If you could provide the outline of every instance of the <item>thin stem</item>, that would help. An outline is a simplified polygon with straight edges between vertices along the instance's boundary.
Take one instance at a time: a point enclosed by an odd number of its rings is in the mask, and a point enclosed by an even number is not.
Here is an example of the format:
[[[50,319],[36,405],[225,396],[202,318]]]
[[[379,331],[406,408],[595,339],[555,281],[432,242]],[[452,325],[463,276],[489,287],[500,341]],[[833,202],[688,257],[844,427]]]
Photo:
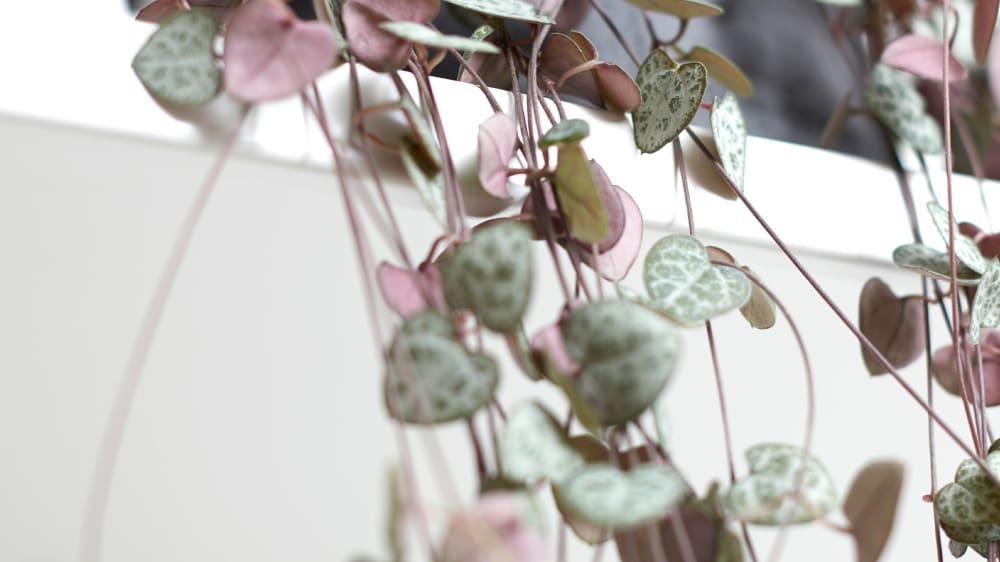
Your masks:
[[[694,236],[695,226],[690,194],[688,179],[682,146],[679,137],[673,141],[673,149],[674,163],[680,175],[686,207],[689,234]]]
[[[929,304],[926,299],[923,306],[924,314],[925,358],[927,403],[932,410],[934,406],[934,389],[932,371],[932,344],[930,327]],[[930,491],[929,495],[933,496],[937,489],[936,443],[933,419],[928,415],[927,423],[930,482]],[[941,528],[933,509],[931,513],[934,527],[937,557],[938,562],[943,562],[943,552],[941,536]],[[926,297],[928,293],[928,278],[922,278],[922,294]]]
[[[982,460],[926,403],[905,380],[884,356],[854,324],[805,268],[738,187],[734,184],[709,148],[688,128],[686,130],[706,157],[712,162],[723,179],[782,252],[818,295],[855,337],[876,359],[913,400],[925,410],[962,451],[975,461],[996,486],[1000,487],[1000,481],[985,465]]]
[[[111,489],[130,416],[142,378],[142,374],[179,272],[202,216],[228,158],[237,142],[239,133],[250,111],[250,106],[244,106],[238,121],[228,137],[186,213],[180,229],[173,243],[152,296],[147,305],[139,331],[133,343],[123,377],[119,384],[100,444],[92,481],[90,486],[82,532],[81,557],[85,562],[99,562],[102,553],[104,529]]]
[[[731,483],[735,483],[736,477],[730,425],[721,375],[716,344],[711,322],[706,320],[705,327],[711,356],[716,387],[723,430],[728,470]]]
[[[588,0],[591,6],[598,14],[619,43],[636,66],[640,66],[642,61],[626,40],[620,29],[607,12],[601,5],[599,0]]]
[[[470,417],[465,420],[471,442],[473,446],[475,458],[478,473],[480,480],[481,484],[488,474],[486,463],[482,448],[472,417]]]

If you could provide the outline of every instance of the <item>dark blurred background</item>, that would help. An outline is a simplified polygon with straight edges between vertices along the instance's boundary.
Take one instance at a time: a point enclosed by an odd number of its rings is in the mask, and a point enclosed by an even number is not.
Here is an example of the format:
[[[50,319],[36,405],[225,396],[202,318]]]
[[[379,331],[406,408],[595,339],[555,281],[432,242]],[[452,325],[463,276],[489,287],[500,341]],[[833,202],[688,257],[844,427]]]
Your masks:
[[[701,45],[712,48],[734,61],[753,82],[754,95],[741,101],[750,134],[807,145],[817,145],[828,119],[845,93],[855,86],[850,71],[836,49],[827,27],[827,7],[813,0],[715,0],[726,11],[721,17],[692,20],[680,45],[685,48]],[[856,118],[849,121],[832,148],[878,160],[889,156],[872,120]],[[635,66],[595,11],[590,8],[576,27],[595,43],[602,60],[615,62],[634,75]],[[650,41],[646,26],[639,10],[624,0],[599,0],[640,55],[648,51]],[[473,31],[456,18],[444,2],[436,25],[446,32],[467,34]],[[654,22],[660,37],[671,37],[677,30],[676,19],[654,15]],[[290,4],[302,18],[315,18],[312,0],[293,0]],[[440,76],[455,77],[457,63],[449,60],[434,71]],[[128,6],[134,13],[150,0],[128,0]],[[708,97],[722,92],[716,84],[710,84]]]

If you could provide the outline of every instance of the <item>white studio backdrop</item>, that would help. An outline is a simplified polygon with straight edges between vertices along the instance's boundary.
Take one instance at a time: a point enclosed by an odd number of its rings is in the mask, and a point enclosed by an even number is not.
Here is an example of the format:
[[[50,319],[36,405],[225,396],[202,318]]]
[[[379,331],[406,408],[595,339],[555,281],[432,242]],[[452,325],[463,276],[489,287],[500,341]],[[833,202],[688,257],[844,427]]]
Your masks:
[[[181,272],[144,372],[115,479],[104,541],[106,562],[341,561],[360,553],[384,554],[385,470],[397,460],[396,442],[381,401],[380,371],[344,210],[314,129],[304,125],[301,108],[293,100],[256,111],[235,156],[227,163]],[[218,151],[189,126],[171,119],[152,103],[129,73],[128,59],[149,30],[115,13],[67,3],[60,33],[79,39],[74,50],[41,48],[34,64],[61,64],[62,78],[15,57],[12,82],[0,91],[0,257],[0,562],[77,562],[86,499],[100,438],[138,324],[183,215]],[[805,338],[817,379],[816,450],[844,492],[856,470],[873,458],[899,459],[908,468],[896,528],[884,560],[930,559],[933,549],[926,447],[926,416],[889,377],[869,378],[862,365],[859,347],[739,205],[695,190],[696,223],[706,242],[721,244],[762,276],[790,308]],[[882,276],[898,293],[919,292],[919,278],[890,267],[886,257],[909,237],[900,196],[890,171],[866,161],[754,138],[749,145],[747,192],[839,304],[854,317],[861,285],[869,276]],[[739,470],[745,470],[741,451],[758,441],[801,441],[806,395],[802,366],[785,320],[769,332],[752,331],[737,314],[715,324]],[[727,473],[718,408],[704,331],[689,331],[683,364],[667,391],[676,460],[699,490]],[[647,218],[646,248],[661,235],[686,229],[668,155],[637,157],[626,128],[583,111],[595,129],[587,146],[617,182],[636,196]],[[846,537],[814,525],[792,533],[783,551],[787,560],[851,560],[853,548]],[[463,427],[449,427],[435,434],[463,502],[475,494],[474,469]],[[461,86],[439,82],[453,138],[467,138],[489,108]],[[453,505],[439,487],[439,470],[422,451],[432,442],[425,432],[413,431],[421,488],[433,519],[442,522]],[[432,222],[405,187],[390,188],[401,202],[400,222],[413,248],[420,248],[436,234]],[[551,277],[537,282],[528,329],[552,320],[560,296]],[[506,405],[540,390],[507,365],[500,393]],[[967,178],[957,182],[960,217],[981,221],[976,189]],[[962,455],[938,433],[941,480],[949,480]],[[958,400],[938,392],[939,411],[961,434],[965,423]],[[0,46],[13,53],[27,32],[7,18],[0,20]],[[326,79],[322,88],[336,113],[342,74]],[[104,41],[85,41],[85,28],[98,21],[108,22]],[[924,388],[920,365],[904,371],[911,384]],[[760,532],[759,549],[766,550],[774,533]],[[42,7],[25,6],[25,17],[42,17]],[[539,252],[535,264],[543,270],[548,257]],[[367,88],[379,89],[377,78],[365,77]],[[577,544],[572,560],[585,559]]]

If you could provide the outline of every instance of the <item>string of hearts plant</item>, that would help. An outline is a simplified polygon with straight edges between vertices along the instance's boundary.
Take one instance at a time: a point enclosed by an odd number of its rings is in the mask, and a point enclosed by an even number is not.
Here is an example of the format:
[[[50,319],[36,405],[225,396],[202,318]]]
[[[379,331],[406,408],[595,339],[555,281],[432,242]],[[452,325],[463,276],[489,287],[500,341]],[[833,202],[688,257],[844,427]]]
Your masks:
[[[391,559],[405,558],[401,527],[412,526],[433,561],[566,560],[566,528],[594,547],[596,559],[611,541],[624,562],[760,560],[749,527],[821,523],[853,537],[859,562],[878,560],[892,527],[903,474],[901,463],[880,461],[861,468],[843,499],[812,448],[812,373],[798,329],[778,296],[754,272],[721,249],[704,245],[697,237],[681,137],[687,134],[712,165],[712,192],[740,201],[860,342],[870,372],[888,374],[968,456],[952,482],[939,489],[933,480],[934,521],[950,538],[956,556],[969,547],[995,562],[1000,534],[1000,444],[993,442],[985,407],[1000,403],[1000,335],[1000,245],[971,225],[954,225],[950,180],[952,89],[939,86],[982,78],[951,57],[951,3],[910,0],[829,1],[823,10],[858,80],[830,120],[828,142],[851,114],[875,118],[893,151],[944,152],[948,174],[947,204],[928,208],[948,251],[923,246],[906,173],[895,159],[915,239],[895,251],[893,261],[924,276],[924,295],[899,298],[880,280],[869,281],[862,293],[860,327],[841,311],[755,209],[744,184],[746,129],[737,98],[752,94],[750,82],[730,60],[706,47],[683,45],[690,20],[720,16],[722,8],[699,0],[629,0],[649,24],[650,38],[642,58],[598,0],[444,0],[444,6],[475,29],[469,36],[444,35],[431,23],[442,7],[438,0],[317,0],[318,21],[300,21],[282,0],[155,0],[138,16],[159,26],[135,57],[133,70],[152,96],[169,109],[203,107],[222,94],[243,103],[242,117],[190,209],[141,326],[101,451],[85,529],[84,560],[99,561],[107,499],[129,409],[172,285],[219,173],[248,114],[260,103],[297,95],[328,144],[364,278],[376,344],[384,361],[384,401],[400,438],[400,475],[391,486],[399,508],[392,513]],[[737,475],[711,320],[738,309],[754,329],[768,329],[780,318],[790,326],[803,357],[809,408],[802,444],[762,443],[745,451],[749,473]],[[685,195],[689,232],[657,240],[637,268],[643,229],[642,210],[583,147],[590,125],[567,117],[562,96],[631,118],[636,148],[648,154],[670,146]],[[658,399],[676,370],[685,330],[704,329],[710,345],[727,449],[728,474],[703,494],[688,485],[683,464],[647,426],[662,426]],[[444,536],[433,536],[412,470],[407,427],[466,424],[481,490],[474,504],[455,508]],[[458,62],[470,96],[483,96],[495,113],[479,125],[476,172],[468,175],[457,165],[435,96],[431,70],[449,56]],[[926,324],[930,302],[939,303],[953,333],[952,344],[932,356],[932,371],[946,389],[962,394],[973,439],[965,440],[896,371],[930,349]],[[399,161],[442,230],[430,248],[413,248],[396,222],[392,199],[378,172],[385,157]],[[496,396],[501,364],[482,345],[487,332],[498,335],[521,373],[541,385],[554,384],[566,399],[563,412],[532,401],[503,406]],[[523,323],[538,266],[533,247],[543,248],[564,300],[544,311],[552,321],[531,331]],[[639,68],[635,77],[600,57],[591,40],[571,27],[588,8],[596,11]],[[352,93],[352,122],[333,128],[315,80],[337,66],[346,66]],[[973,22],[977,58],[984,61],[994,26],[997,0],[978,0]],[[395,101],[374,103],[362,96],[358,78],[363,71],[384,74],[395,84]],[[552,500],[562,516],[554,550],[533,521],[533,505]],[[943,102],[943,134],[911,75],[937,81]],[[405,134],[390,139],[371,124],[388,113],[405,122]],[[392,252],[378,261],[369,250],[368,232],[374,224]],[[667,40],[656,35],[650,13],[676,20],[678,33]],[[640,269],[646,292],[636,295],[619,284],[632,269]],[[983,147],[963,141],[964,155],[979,171]],[[701,111],[709,112],[710,135],[693,131],[691,121]],[[706,103],[705,92],[711,78],[729,91]],[[353,181],[346,170],[361,167],[368,181]],[[490,435],[484,439],[473,420],[489,421]],[[921,36],[920,26],[937,18],[942,25]],[[387,310],[394,316],[391,332],[380,325]],[[848,524],[830,521],[839,505]]]

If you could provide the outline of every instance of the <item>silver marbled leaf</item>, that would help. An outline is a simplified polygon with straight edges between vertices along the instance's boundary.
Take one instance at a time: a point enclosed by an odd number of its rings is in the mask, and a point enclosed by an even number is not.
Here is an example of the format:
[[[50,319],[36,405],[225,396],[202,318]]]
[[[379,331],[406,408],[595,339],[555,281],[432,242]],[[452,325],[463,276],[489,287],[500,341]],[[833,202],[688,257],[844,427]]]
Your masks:
[[[643,465],[624,471],[605,463],[592,463],[584,466],[566,480],[555,485],[554,490],[561,508],[567,513],[595,525],[615,531],[633,528],[644,523],[656,520],[675,508],[686,499],[686,485],[678,473],[668,465],[662,464]]]
[[[585,464],[585,460],[572,446],[566,434],[551,414],[538,404],[531,402],[517,406],[510,411],[505,425],[499,434],[498,441],[500,464],[504,478],[520,482],[534,482],[543,479],[559,483]]]
[[[972,239],[959,232],[959,226],[954,224],[954,232],[955,246],[954,250],[957,260],[977,273],[984,273],[986,268],[986,260],[982,255],[978,247]],[[948,244],[950,235],[948,211],[935,202],[930,200],[926,205],[936,229],[946,244]]]
[[[509,332],[519,327],[530,297],[532,281],[532,264],[530,250],[531,233],[524,224],[508,221],[482,228],[476,231],[470,240],[459,245],[452,256],[441,263],[443,287],[446,300],[453,309],[469,309],[475,312],[485,327],[498,332]]]
[[[995,258],[990,260],[978,286],[972,308],[969,329],[969,342],[974,345],[979,343],[981,328],[996,328],[1000,322],[1000,262]]]
[[[751,296],[752,286],[746,275],[736,269],[711,265],[705,247],[695,238],[685,235],[671,235],[658,240],[648,252],[644,267],[644,280],[653,307],[682,323],[694,325],[743,306]]]
[[[967,459],[960,464],[953,482],[946,485],[934,495],[934,508],[944,530],[953,541],[975,548],[979,545],[993,541],[1000,541],[1000,491],[982,469],[972,459]],[[987,456],[985,463],[993,475],[1000,477],[1000,451],[994,451]]]
[[[746,148],[747,131],[744,119],[737,100],[732,92],[728,92],[721,98],[715,97],[710,118],[713,135],[718,153],[723,166],[730,178],[742,191],[744,187]]]
[[[132,66],[140,80],[153,96],[167,104],[178,106],[201,106],[212,100],[220,90],[222,77],[221,68],[213,51],[213,42],[218,32],[219,22],[210,11],[195,9],[175,13],[163,22],[133,59]]]
[[[592,303],[572,312],[561,324],[565,348],[570,357],[583,367],[573,383],[580,396],[604,426],[619,425],[635,418],[653,404],[669,380],[677,364],[681,347],[681,338],[674,327],[664,318],[643,306],[625,300],[606,300]]]
[[[827,514],[837,506],[837,494],[831,478],[823,465],[812,454],[806,457],[801,489],[797,501],[793,496],[798,472],[802,466],[802,449],[796,446],[781,444],[761,444],[749,448],[746,453],[750,474],[736,482],[728,493],[725,502],[726,510],[739,520],[762,525],[779,525],[805,523]]]
[[[701,62],[687,62],[673,69],[639,71],[637,81],[642,99],[641,104],[632,112],[635,143],[641,152],[649,153],[655,152],[677,137],[692,121],[702,101],[707,85],[707,70]],[[654,56],[657,51],[646,60],[650,64],[663,65],[662,56]]]
[[[926,112],[924,99],[917,90],[912,76],[882,64],[876,64],[873,68],[863,92],[864,101],[871,111],[902,140],[917,150],[929,154],[941,153],[944,149],[942,132],[937,122]]]
[[[948,254],[920,244],[909,243],[899,246],[893,251],[892,258],[895,264],[900,267],[917,272],[928,277],[946,281],[950,279],[950,262]],[[972,286],[979,284],[981,275],[959,262],[957,266],[957,283]]]

